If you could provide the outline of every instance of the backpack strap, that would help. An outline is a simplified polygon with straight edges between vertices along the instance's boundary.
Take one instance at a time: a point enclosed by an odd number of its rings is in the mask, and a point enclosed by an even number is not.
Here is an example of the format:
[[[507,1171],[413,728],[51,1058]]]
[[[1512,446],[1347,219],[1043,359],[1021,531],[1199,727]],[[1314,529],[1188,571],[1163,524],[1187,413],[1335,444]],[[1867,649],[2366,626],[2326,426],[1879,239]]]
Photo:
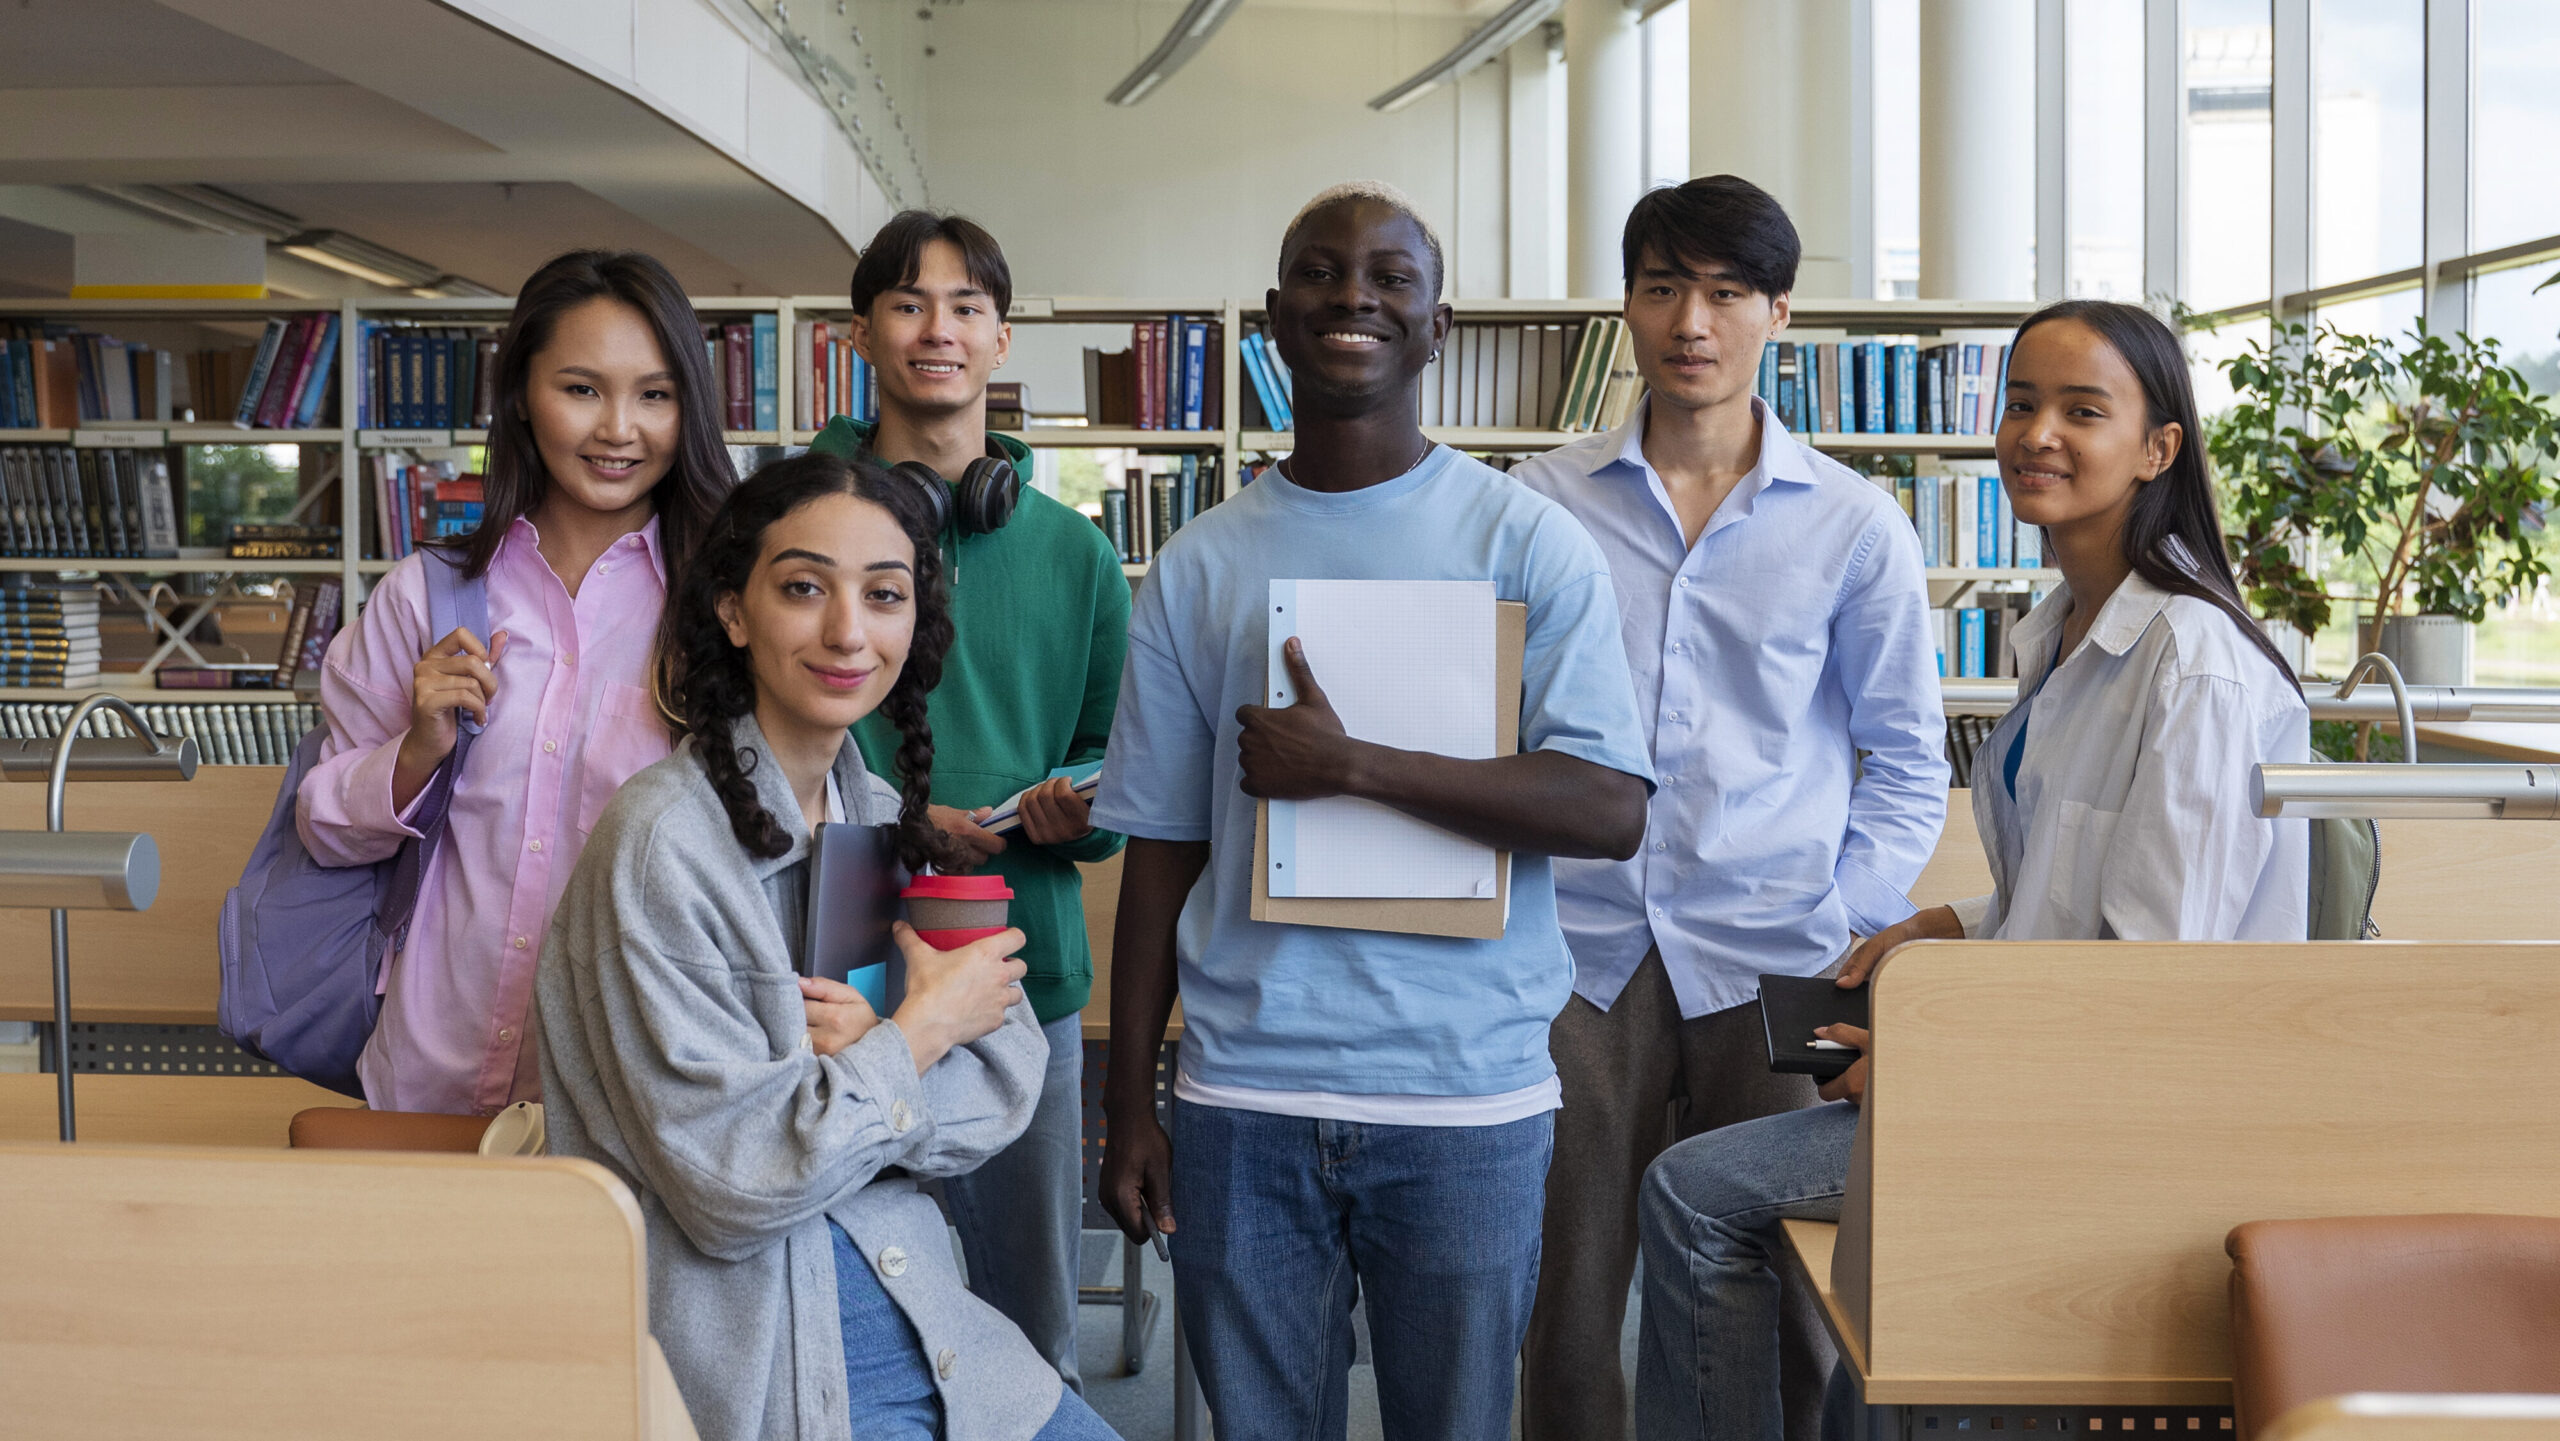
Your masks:
[[[451,805],[453,790],[481,724],[464,715],[457,715],[456,748],[430,779],[411,822],[420,836],[404,844],[395,856],[376,919],[378,929],[396,946],[405,944],[406,931],[415,908],[425,868],[440,840]],[[423,547],[418,553],[424,557],[429,633],[437,641],[457,627],[467,627],[485,643],[489,629],[486,577],[465,578],[463,556],[441,547]]]

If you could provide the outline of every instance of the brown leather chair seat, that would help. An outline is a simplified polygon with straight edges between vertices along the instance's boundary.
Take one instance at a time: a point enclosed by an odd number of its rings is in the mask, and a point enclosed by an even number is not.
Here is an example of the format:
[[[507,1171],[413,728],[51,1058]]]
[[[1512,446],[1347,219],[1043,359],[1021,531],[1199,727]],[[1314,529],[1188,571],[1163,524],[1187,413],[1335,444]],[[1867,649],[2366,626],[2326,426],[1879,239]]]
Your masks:
[[[420,1113],[383,1112],[349,1107],[319,1107],[298,1112],[290,1122],[289,1145],[294,1148],[343,1149],[476,1153],[489,1121],[486,1117]]]
[[[2249,1441],[2291,1409],[2313,1399],[2350,1393],[2560,1393],[2560,1218],[2449,1214],[2251,1222],[2229,1233],[2236,1428],[2241,1441]]]

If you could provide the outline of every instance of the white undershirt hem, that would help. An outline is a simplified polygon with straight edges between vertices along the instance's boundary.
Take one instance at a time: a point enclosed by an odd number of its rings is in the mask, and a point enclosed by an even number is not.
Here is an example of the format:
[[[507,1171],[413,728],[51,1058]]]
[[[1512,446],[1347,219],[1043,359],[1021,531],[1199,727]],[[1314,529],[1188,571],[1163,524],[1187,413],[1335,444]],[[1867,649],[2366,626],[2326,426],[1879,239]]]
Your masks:
[[[1509,1092],[1480,1096],[1449,1096],[1398,1094],[1347,1094],[1218,1085],[1197,1081],[1185,1067],[1177,1066],[1174,1097],[1193,1104],[1312,1119],[1408,1126],[1498,1126],[1560,1108],[1560,1080],[1552,1075],[1538,1083]]]

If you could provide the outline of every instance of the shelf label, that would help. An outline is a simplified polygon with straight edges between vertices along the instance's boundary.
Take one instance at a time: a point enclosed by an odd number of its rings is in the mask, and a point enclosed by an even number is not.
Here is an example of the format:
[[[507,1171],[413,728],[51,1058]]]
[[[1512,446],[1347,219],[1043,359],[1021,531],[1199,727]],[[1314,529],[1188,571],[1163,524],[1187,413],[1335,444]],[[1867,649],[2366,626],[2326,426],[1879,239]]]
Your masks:
[[[82,448],[159,448],[167,445],[167,432],[163,429],[140,429],[128,428],[102,429],[82,428],[73,433],[73,445]]]
[[[377,429],[360,432],[359,444],[365,447],[394,448],[448,448],[454,444],[450,430],[432,429]]]
[[[1053,297],[1015,296],[1012,301],[1010,311],[1011,316],[1029,318],[1051,318],[1055,313]]]

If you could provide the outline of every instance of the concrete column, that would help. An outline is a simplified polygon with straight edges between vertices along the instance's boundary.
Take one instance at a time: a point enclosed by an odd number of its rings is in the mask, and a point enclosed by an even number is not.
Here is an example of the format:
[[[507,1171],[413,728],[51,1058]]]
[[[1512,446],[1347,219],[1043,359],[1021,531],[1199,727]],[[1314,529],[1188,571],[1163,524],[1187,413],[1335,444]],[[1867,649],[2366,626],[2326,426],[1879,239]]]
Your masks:
[[[1562,298],[1567,296],[1566,247],[1564,77],[1555,45],[1542,29],[1516,42],[1504,55],[1507,81],[1507,295],[1512,298]]]
[[[2034,290],[2036,62],[2033,0],[1930,0],[1920,7],[1920,297],[1974,300],[2029,300]]]
[[[1627,214],[1642,192],[1642,53],[1637,10],[1621,0],[1569,0],[1565,10],[1568,107],[1568,278],[1576,298],[1614,298],[1624,293],[1619,244]]]
[[[1690,167],[1696,175],[1735,174],[1766,189],[1786,207],[1804,245],[1796,294],[1833,298],[1853,296],[1853,260],[1864,243],[1857,235],[1860,179],[1872,180],[1855,144],[1858,117],[1868,112],[1852,103],[1857,45],[1854,0],[1799,0],[1777,7],[1760,0],[1690,0],[1691,114]]]

